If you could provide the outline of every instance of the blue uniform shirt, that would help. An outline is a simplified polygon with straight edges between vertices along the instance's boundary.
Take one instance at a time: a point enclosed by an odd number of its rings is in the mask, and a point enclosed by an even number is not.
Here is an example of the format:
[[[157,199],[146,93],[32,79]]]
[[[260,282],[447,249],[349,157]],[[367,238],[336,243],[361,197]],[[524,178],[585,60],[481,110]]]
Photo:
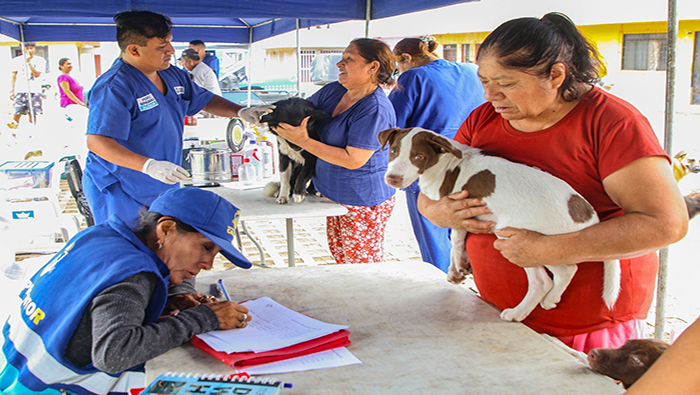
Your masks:
[[[160,281],[144,315],[144,324],[156,322],[166,304],[168,282],[170,271],[163,261],[141,241],[122,221],[113,216],[105,223],[91,227],[79,233],[41,269],[33,276],[30,282],[20,295],[22,302],[11,315],[3,330],[4,342],[0,359],[0,394],[21,395],[34,393],[51,394],[63,389],[79,394],[108,393],[126,393],[130,383],[144,379],[143,365],[136,366],[124,373],[110,374],[98,370],[91,365],[78,367],[65,358],[65,350],[87,307],[96,295],[108,288],[139,272],[151,272],[157,275]]]
[[[319,159],[316,165],[316,172],[313,179],[315,188],[323,195],[338,203],[357,206],[375,206],[381,204],[395,194],[395,189],[383,182],[388,162],[388,149],[382,150],[378,140],[379,132],[396,126],[396,119],[394,109],[381,88],[377,88],[373,93],[361,99],[351,107],[335,117],[330,117],[319,122],[318,132],[322,142],[335,147],[352,147],[376,151],[365,164],[358,169],[351,170]],[[330,115],[333,111],[347,90],[338,81],[325,86],[309,98],[314,105]]]
[[[181,164],[184,126],[184,118],[197,113],[210,102],[213,94],[198,86],[188,77],[187,73],[173,66],[158,72],[167,88],[165,95],[140,71],[119,58],[107,72],[97,80],[89,95],[90,109],[87,134],[94,134],[110,137],[131,151],[150,158]],[[147,206],[162,192],[176,186],[166,184],[138,171],[118,166],[101,158],[89,152],[85,172],[101,192],[109,186],[119,182],[123,191],[135,200]]]
[[[398,127],[420,127],[434,131],[452,139],[458,129],[473,109],[484,103],[484,91],[477,74],[477,67],[473,64],[463,64],[451,62],[442,59],[438,59],[423,66],[408,70],[400,75],[397,82],[398,86],[391,91],[389,98],[396,112]]]
[[[219,61],[217,57],[213,55],[209,54],[206,54],[204,59],[202,61],[211,68],[214,72],[218,81],[219,75]]]
[[[398,78],[397,85],[389,95],[389,99],[392,103],[396,112],[397,120],[397,126],[402,128],[421,127],[435,132],[450,138],[454,137],[458,129],[470,113],[477,107],[485,102],[483,88],[477,74],[477,66],[473,64],[456,63],[438,59],[423,66],[410,69],[402,73]],[[406,190],[418,191],[417,182]]]

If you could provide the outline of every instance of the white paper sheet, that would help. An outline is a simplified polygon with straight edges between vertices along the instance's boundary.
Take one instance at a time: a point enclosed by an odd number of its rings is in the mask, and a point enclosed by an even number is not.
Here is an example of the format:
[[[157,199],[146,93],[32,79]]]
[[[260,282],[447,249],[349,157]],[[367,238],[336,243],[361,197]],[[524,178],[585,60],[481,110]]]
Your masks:
[[[197,336],[215,350],[228,353],[249,351],[260,352],[282,348],[320,337],[349,327],[342,325],[328,324],[296,312],[281,305],[268,297],[258,299],[241,303],[249,308],[252,319],[245,328],[209,332]]]
[[[338,367],[363,363],[345,347],[335,349],[324,351],[304,356],[296,357],[291,359],[249,367],[241,370],[246,372],[251,375],[262,375],[286,373],[311,370]]]

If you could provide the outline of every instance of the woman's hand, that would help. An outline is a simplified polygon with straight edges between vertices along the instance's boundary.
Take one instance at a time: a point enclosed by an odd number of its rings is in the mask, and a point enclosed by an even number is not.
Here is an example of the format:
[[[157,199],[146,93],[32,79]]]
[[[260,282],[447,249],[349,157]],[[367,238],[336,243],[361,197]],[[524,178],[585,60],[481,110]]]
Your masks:
[[[307,126],[310,116],[305,117],[299,126],[293,126],[287,123],[281,123],[277,126],[272,128],[279,136],[292,143],[302,147],[305,142],[310,138],[308,134]]]
[[[418,199],[418,203],[419,211],[429,220],[436,225],[442,228],[450,228],[461,229],[471,233],[491,233],[495,225],[494,221],[483,221],[473,218],[479,215],[491,214],[490,210],[482,200],[468,198],[468,191],[462,191],[449,195],[445,196],[437,201],[431,200],[421,193]]]
[[[562,258],[556,255],[558,250],[555,243],[550,243],[555,236],[549,236],[536,232],[524,229],[507,227],[494,232],[500,238],[493,242],[494,248],[502,253],[504,258],[517,265],[525,268],[546,265],[554,265],[563,263]]]
[[[173,315],[179,313],[179,312],[196,306],[200,304],[208,304],[218,302],[218,298],[204,294],[200,294],[182,294],[174,295],[168,298],[168,301],[164,310],[163,315]]]
[[[249,314],[249,309],[245,306],[228,301],[223,301],[214,303],[208,305],[214,312],[216,314],[220,324],[219,329],[223,330],[239,328],[245,327],[252,318]]]

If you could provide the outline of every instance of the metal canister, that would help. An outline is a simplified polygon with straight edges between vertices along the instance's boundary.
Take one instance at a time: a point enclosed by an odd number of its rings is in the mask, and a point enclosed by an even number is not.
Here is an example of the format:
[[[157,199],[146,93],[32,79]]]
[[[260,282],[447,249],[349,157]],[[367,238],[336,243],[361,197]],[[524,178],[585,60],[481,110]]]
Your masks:
[[[191,163],[191,174],[193,183],[214,182],[231,182],[232,180],[231,151],[227,149],[197,148],[189,151],[188,161]]]

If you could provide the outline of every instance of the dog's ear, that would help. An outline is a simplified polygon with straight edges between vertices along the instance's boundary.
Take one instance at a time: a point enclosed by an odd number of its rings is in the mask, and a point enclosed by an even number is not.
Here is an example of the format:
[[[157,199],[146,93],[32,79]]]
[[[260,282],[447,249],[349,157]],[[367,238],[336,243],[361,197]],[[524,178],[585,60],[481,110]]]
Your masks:
[[[398,132],[403,129],[397,128],[392,128],[380,132],[378,135],[378,139],[381,145],[383,151],[388,141],[390,146],[397,132]]]
[[[457,148],[453,146],[449,139],[436,133],[430,138],[429,142],[438,152],[443,153],[450,153],[459,159],[462,159],[463,155],[462,151]]]
[[[260,122],[262,123],[266,123],[271,126],[277,126],[276,116],[274,112],[274,111],[264,115],[260,118]]]

